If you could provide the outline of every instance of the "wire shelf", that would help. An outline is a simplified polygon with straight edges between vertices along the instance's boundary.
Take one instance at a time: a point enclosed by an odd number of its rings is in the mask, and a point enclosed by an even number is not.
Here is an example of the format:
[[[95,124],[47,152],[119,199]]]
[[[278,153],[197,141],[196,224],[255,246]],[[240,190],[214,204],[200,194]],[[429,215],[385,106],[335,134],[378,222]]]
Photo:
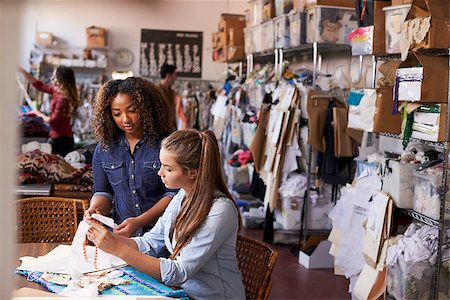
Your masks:
[[[421,222],[437,228],[439,228],[440,222],[422,214],[410,209],[402,209],[401,211],[411,217]]]
[[[446,149],[446,145],[448,145],[444,142],[435,142],[418,139],[414,138],[410,138],[410,141],[417,142],[419,142],[427,145],[430,146],[443,149]],[[388,133],[378,133],[382,136],[399,139],[403,139],[402,138],[400,135]]]

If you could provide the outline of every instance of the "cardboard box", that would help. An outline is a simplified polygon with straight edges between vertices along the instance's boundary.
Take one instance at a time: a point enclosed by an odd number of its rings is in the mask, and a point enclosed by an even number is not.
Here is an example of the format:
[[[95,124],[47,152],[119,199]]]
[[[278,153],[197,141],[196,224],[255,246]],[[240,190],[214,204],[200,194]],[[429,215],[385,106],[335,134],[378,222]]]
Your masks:
[[[227,61],[232,61],[241,60],[245,58],[245,54],[244,47],[243,45],[241,46],[231,46],[227,47]]]
[[[245,57],[244,46],[242,45],[240,46],[232,46],[219,48],[214,50],[213,53],[213,61],[219,62],[238,61],[243,60]]]
[[[262,21],[264,21],[273,18],[275,15],[275,4],[273,0],[271,0],[264,4],[262,14]]]
[[[324,5],[331,6],[342,7],[355,8],[355,5],[354,0],[305,0],[306,7],[309,7],[317,5]]]
[[[422,67],[423,78],[419,87],[418,95],[412,95],[412,98],[418,98],[420,102],[447,103],[448,97],[448,85],[449,81],[448,60],[448,56],[433,56],[421,54],[414,52],[410,52],[405,61],[402,62],[397,70],[397,78],[402,72],[402,68],[412,68],[421,65]],[[417,82],[408,81],[404,82],[400,81],[399,85],[399,101],[415,101],[410,99],[402,99],[400,95],[404,92],[410,95],[414,92],[411,88],[411,83],[417,86]]]
[[[226,32],[231,28],[244,28],[245,26],[245,15],[227,14],[222,14],[219,21],[218,30],[220,32]]]
[[[107,43],[107,33],[106,29],[101,27],[92,26],[87,28],[86,29],[86,43],[88,48],[102,48],[106,47]]]
[[[229,44],[228,37],[229,39],[229,33],[230,29],[235,28],[242,28],[242,30],[245,26],[245,16],[243,15],[226,14],[222,14],[218,25],[219,29],[218,32],[224,34],[223,39],[224,37],[224,42],[221,41],[219,47],[223,47]]]
[[[385,87],[383,88],[377,88],[376,91],[377,94],[376,99],[374,117],[374,123],[373,132],[378,133],[382,133],[401,134],[401,128],[402,118],[400,112],[394,115],[392,114],[394,101],[393,100],[393,87]]]
[[[420,0],[413,1],[405,19],[405,22],[404,26],[414,33],[417,31],[422,34],[422,30],[429,29],[422,41],[417,42],[414,40],[408,49],[415,50],[423,48],[431,49],[429,48],[446,49],[450,47],[449,26],[450,19],[449,14],[449,0],[434,0],[432,1]],[[431,25],[428,29],[424,23],[423,18],[431,18]]]
[[[223,32],[217,32],[215,38],[216,36],[216,46],[213,48],[221,48],[226,46],[227,44],[227,33]]]
[[[240,46],[244,45],[244,32],[243,28],[230,28],[228,31],[228,42],[227,46]]]
[[[275,15],[278,16],[280,15],[289,13],[293,8],[293,0],[275,0]]]
[[[52,45],[53,41],[53,34],[50,32],[36,32],[36,43],[40,45],[46,45],[44,46]]]
[[[218,48],[219,34],[218,32],[213,32],[211,36],[212,45],[213,49]]]
[[[392,0],[391,3],[392,6],[398,5],[409,4],[410,4],[414,1],[412,0]]]

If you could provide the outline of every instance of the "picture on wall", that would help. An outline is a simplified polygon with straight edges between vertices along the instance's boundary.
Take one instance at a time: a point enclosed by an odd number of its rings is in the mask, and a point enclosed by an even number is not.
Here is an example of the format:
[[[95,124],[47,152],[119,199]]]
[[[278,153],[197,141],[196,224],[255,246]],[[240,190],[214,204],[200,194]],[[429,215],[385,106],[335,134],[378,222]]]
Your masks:
[[[159,71],[161,66],[165,63],[175,65],[177,68],[178,77],[195,78],[201,78],[202,66],[202,54],[203,32],[170,31],[164,30],[141,29],[141,35],[140,58],[140,75],[144,77],[159,77]]]

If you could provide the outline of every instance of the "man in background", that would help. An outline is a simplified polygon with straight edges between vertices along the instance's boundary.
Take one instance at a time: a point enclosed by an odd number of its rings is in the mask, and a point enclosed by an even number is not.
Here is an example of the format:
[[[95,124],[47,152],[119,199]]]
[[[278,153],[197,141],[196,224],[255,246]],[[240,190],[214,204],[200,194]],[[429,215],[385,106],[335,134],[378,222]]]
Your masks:
[[[174,126],[175,131],[177,127],[176,122],[176,111],[175,98],[176,92],[171,88],[177,79],[177,71],[176,66],[168,64],[163,64],[160,70],[161,79],[159,84],[157,84],[157,87],[166,100],[169,106]]]

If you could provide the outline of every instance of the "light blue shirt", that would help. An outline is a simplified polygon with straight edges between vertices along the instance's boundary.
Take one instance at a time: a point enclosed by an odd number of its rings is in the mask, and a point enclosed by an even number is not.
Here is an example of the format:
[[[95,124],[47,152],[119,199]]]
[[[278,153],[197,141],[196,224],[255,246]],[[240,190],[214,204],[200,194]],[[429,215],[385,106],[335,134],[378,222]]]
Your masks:
[[[181,286],[192,299],[245,299],[245,291],[242,281],[241,273],[238,267],[236,252],[236,243],[238,228],[238,212],[230,199],[218,194],[204,223],[197,231],[188,245],[183,248],[175,260],[160,257],[160,271],[163,283],[170,286]],[[185,196],[185,191],[181,189],[173,199],[154,227],[141,237],[133,238],[137,244],[140,252],[145,252],[154,257],[165,245],[172,254],[175,244],[175,237],[170,242],[169,234],[171,227],[175,220]]]

